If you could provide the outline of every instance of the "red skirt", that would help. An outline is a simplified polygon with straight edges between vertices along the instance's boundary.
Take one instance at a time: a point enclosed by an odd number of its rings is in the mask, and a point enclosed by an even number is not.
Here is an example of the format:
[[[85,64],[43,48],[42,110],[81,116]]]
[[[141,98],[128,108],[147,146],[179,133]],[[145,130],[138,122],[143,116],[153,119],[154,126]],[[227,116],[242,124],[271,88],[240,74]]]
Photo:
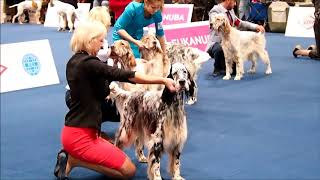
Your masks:
[[[126,158],[126,156],[124,152],[106,140],[98,136],[98,131],[94,129],[88,128],[83,128],[64,126],[62,131],[61,138],[62,143],[64,150],[74,157],[78,159],[92,164],[96,164],[104,166],[108,168],[119,170],[122,166]]]

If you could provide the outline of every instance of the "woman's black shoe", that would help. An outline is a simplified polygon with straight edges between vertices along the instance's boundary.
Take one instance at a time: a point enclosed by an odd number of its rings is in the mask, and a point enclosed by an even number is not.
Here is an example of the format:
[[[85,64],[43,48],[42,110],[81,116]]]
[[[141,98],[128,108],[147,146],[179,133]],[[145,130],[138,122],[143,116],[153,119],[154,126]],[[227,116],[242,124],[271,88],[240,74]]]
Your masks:
[[[294,49],[293,52],[292,52],[294,57],[297,58],[298,54],[297,56],[296,51],[303,49],[301,45],[297,45]]]
[[[66,151],[62,150],[58,153],[57,157],[57,161],[54,169],[54,175],[60,180],[64,180],[68,179],[68,178],[65,173],[66,169],[67,162],[68,158],[68,155]]]

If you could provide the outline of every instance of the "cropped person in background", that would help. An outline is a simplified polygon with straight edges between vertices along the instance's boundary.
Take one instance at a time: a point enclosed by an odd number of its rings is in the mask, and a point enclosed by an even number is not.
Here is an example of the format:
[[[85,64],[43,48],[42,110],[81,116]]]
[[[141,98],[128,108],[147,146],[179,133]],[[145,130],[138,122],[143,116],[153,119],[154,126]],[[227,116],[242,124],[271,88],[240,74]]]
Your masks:
[[[111,178],[129,179],[135,175],[136,167],[127,155],[120,149],[104,139],[100,136],[102,111],[101,106],[105,99],[110,93],[109,85],[112,81],[116,81],[147,84],[163,84],[172,92],[176,91],[173,79],[153,76],[148,76],[138,72],[124,70],[109,66],[105,63],[101,62],[96,56],[98,52],[103,44],[106,34],[106,30],[105,25],[97,21],[89,21],[79,25],[72,36],[70,44],[72,50],[74,54],[67,63],[66,72],[66,77],[70,87],[71,97],[70,109],[65,118],[65,123],[61,135],[61,141],[64,149],[58,153],[56,165],[54,169],[54,175],[60,179],[66,179],[74,167],[82,167],[90,169],[103,174]]]
[[[127,40],[130,44],[136,58],[140,58],[139,49],[144,48],[143,43],[140,41],[144,33],[143,28],[148,26],[154,23],[156,31],[156,35],[159,40],[162,49],[165,50],[165,40],[164,33],[162,25],[162,16],[161,11],[164,5],[164,0],[145,0],[142,2],[138,1],[138,2],[134,1],[129,4],[116,22],[114,26],[113,32],[112,36],[114,41],[122,39]]]
[[[315,17],[314,26],[314,30],[316,45],[312,45],[308,47],[310,48],[304,49],[303,49],[301,45],[297,45],[294,49],[293,51],[293,55],[294,57],[303,56],[307,56],[311,58],[316,60],[320,60],[320,0],[313,0],[314,5],[315,7],[315,11],[314,15]]]
[[[230,25],[237,28],[251,30],[259,32],[265,32],[265,30],[263,26],[252,23],[247,21],[243,21],[237,17],[234,11],[234,8],[236,4],[236,0],[224,0],[224,1],[215,6],[210,10],[209,14],[209,18],[215,14],[221,13],[224,14],[228,18]],[[214,65],[214,69],[212,75],[216,77],[216,76],[225,75],[225,70],[226,68],[225,63],[225,59],[223,51],[221,45],[221,40],[219,36],[215,33],[210,33],[209,42],[208,40],[207,48],[206,48],[209,55],[215,60]],[[235,64],[233,64],[233,75],[237,73],[236,72]]]

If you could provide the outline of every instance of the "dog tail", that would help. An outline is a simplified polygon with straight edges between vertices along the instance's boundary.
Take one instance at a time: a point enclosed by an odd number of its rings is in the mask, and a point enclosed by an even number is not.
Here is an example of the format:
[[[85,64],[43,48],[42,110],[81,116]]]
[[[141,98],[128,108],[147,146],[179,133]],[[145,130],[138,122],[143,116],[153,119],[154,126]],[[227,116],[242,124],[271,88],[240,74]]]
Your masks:
[[[18,6],[20,4],[16,4],[14,5],[8,7],[11,8]]]
[[[37,3],[33,0],[32,1],[32,8],[37,9],[38,7]]]

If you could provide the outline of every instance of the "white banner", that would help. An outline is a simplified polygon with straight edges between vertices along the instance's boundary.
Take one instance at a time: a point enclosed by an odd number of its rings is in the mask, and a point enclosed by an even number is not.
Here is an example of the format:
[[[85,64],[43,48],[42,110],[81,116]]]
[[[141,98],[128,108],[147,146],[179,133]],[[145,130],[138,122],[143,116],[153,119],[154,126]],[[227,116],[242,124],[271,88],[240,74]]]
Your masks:
[[[46,17],[44,25],[46,27],[59,27],[59,17],[57,12],[57,8],[62,8],[58,6],[59,7],[55,6],[51,7],[49,3],[46,15]],[[78,7],[76,10],[76,15],[77,17],[75,23],[75,28],[79,22],[80,21],[84,19],[85,19],[89,12],[90,8],[90,3],[77,3]]]
[[[313,26],[315,18],[314,15],[315,8],[313,7],[290,7],[289,11],[288,20],[286,28],[285,36],[304,37],[314,37],[314,33]]]
[[[1,44],[1,53],[0,76],[1,82],[0,91],[1,93],[5,92],[38,87],[55,84],[59,84],[59,80],[49,42],[46,38],[45,40],[32,41],[16,43],[8,44]]]

